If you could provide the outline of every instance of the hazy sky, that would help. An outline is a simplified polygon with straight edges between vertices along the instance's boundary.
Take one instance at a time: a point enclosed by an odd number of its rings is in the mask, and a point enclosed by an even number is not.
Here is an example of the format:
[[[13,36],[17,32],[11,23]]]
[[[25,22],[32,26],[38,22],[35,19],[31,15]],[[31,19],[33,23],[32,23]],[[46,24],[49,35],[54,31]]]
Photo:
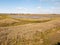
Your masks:
[[[41,13],[55,13],[60,14],[60,0],[0,0],[0,13],[38,13],[36,14]]]

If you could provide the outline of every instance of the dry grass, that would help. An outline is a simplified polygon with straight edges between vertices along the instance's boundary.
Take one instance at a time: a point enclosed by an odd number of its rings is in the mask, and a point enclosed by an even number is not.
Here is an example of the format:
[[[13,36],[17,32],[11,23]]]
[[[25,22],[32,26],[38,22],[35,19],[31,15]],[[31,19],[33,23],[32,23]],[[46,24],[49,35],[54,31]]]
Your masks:
[[[26,19],[26,18],[23,18],[22,19],[20,18],[20,19],[11,18],[10,17],[8,18],[6,17],[4,19],[1,18],[1,20],[0,20],[0,45],[53,45],[59,41],[60,41],[60,18],[57,17],[57,18],[53,18],[53,19],[47,18],[47,19]],[[1,16],[4,17],[4,16]],[[13,26],[14,23],[14,26]],[[24,24],[22,25],[22,24]],[[4,25],[2,26],[2,25]],[[56,38],[56,37],[58,37]],[[18,24],[19,23],[19,24]],[[7,25],[6,24],[7,24]],[[53,41],[54,41],[54,42]],[[53,42],[53,43],[52,43]]]

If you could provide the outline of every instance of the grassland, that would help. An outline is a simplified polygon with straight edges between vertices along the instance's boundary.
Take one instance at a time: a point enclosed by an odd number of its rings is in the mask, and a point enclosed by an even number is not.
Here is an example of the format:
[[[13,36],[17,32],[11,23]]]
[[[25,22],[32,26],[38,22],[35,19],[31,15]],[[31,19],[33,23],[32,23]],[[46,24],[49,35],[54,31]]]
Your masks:
[[[35,14],[27,14],[23,15],[25,14],[21,15],[23,14],[18,15],[16,14],[17,15],[13,14],[15,15],[11,14],[0,14],[0,45],[56,45],[59,41],[60,43],[60,15],[56,14],[58,15],[52,15],[54,14],[49,15]],[[33,16],[44,16],[44,18],[14,18],[14,16],[19,16],[17,17],[22,16],[30,16],[28,17]],[[50,17],[49,18],[49,16],[50,16]],[[46,17],[46,18],[45,19],[45,17]],[[47,19],[47,17],[48,17],[48,18]]]

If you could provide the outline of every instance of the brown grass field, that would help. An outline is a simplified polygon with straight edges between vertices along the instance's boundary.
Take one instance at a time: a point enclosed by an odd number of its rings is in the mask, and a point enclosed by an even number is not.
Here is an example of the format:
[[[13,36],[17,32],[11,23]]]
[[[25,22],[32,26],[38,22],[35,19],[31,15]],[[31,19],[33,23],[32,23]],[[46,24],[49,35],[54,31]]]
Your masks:
[[[60,42],[60,14],[0,14],[0,45],[57,45],[58,42]]]

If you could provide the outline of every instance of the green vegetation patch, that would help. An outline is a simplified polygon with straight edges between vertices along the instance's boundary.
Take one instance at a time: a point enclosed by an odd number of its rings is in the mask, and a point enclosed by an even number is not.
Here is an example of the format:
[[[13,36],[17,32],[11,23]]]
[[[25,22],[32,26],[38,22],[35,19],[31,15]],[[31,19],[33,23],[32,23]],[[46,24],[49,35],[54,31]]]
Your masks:
[[[0,27],[13,26],[21,25],[25,24],[34,23],[42,23],[47,22],[53,20],[48,18],[49,19],[37,19],[25,18],[13,18],[9,16],[11,15],[5,15],[7,14],[3,15],[5,14],[1,15],[0,13]],[[13,23],[10,23],[12,19],[13,20],[15,20],[11,22]],[[4,21],[5,22],[2,21],[3,19]],[[17,23],[17,21],[18,21],[18,22]],[[6,23],[7,22],[9,23]]]

